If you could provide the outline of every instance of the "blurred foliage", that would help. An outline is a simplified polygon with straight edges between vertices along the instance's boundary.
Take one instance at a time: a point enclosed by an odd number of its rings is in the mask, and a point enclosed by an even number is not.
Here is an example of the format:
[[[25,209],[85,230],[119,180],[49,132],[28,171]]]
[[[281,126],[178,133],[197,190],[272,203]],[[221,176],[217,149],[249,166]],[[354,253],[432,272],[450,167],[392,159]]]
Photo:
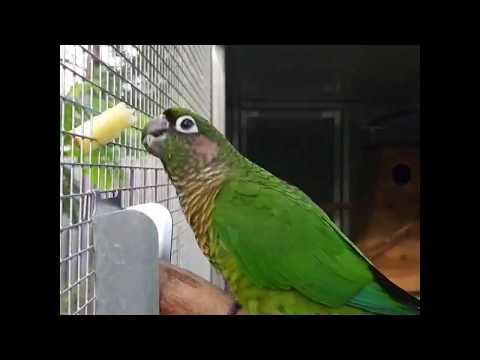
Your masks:
[[[97,164],[100,166],[83,167],[83,176],[90,176],[91,185],[93,189],[105,190],[114,189],[122,186],[124,178],[124,172],[117,168],[105,167],[101,164],[120,164],[120,159],[125,159],[128,155],[127,149],[107,145],[100,147],[90,153],[81,153],[80,145],[74,144],[72,135],[64,134],[64,155],[67,162]],[[84,123],[115,105],[113,98],[99,87],[87,81],[75,82],[65,97],[71,101],[66,100],[60,110],[64,112],[64,130],[69,132],[82,124],[82,113]],[[116,91],[115,96],[123,99],[129,95],[130,89],[114,89],[113,73],[106,71],[101,72],[96,66],[93,72],[93,81],[112,93]],[[137,125],[142,127],[149,121],[150,117],[136,110]],[[64,194],[68,188],[68,184],[70,175],[64,176]],[[129,137],[132,130],[128,129],[122,132],[121,138]],[[65,173],[71,173],[67,168]]]
[[[63,106],[64,126],[64,131],[71,131],[82,124],[82,112],[83,114],[83,122],[85,122],[102,112],[114,106],[114,102],[112,98],[101,92],[100,88],[86,81],[81,81],[74,84],[65,97],[75,102],[65,101]],[[114,150],[112,146],[101,147],[95,150],[90,154],[81,154],[81,148],[72,142],[72,136],[68,135],[64,135],[64,156],[68,158],[73,162],[79,162],[86,163],[85,158],[88,159],[88,163],[94,164],[115,163],[113,155]],[[113,179],[112,172],[103,167],[91,167],[91,183],[94,189],[104,188],[108,189],[112,187]],[[107,72],[103,72],[101,86],[107,88]],[[83,175],[87,176],[89,172],[88,166],[83,168]],[[99,179],[104,180],[106,176],[106,184],[100,184]],[[99,73],[99,69],[95,68],[94,73]],[[94,82],[98,76],[93,76]],[[76,105],[83,103],[83,109],[81,105]]]

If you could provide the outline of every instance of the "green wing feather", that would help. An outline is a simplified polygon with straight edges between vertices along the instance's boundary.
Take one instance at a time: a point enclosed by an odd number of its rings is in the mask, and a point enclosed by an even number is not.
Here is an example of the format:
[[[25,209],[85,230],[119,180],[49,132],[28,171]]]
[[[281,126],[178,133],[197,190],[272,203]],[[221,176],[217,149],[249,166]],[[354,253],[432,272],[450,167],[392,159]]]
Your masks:
[[[352,305],[372,312],[378,309],[379,313],[396,313],[396,308],[404,308],[394,300],[376,284],[376,275],[373,266],[345,236],[316,204],[301,191],[259,168],[256,172],[248,172],[248,176],[228,181],[218,195],[213,216],[213,226],[219,239],[237,260],[241,269],[256,286],[274,289],[294,289],[316,302],[333,307]]]

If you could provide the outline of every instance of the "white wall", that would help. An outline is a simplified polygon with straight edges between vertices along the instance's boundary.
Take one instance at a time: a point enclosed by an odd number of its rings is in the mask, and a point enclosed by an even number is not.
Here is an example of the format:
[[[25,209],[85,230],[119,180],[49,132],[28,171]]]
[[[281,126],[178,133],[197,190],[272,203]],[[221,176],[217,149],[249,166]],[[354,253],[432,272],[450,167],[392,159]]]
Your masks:
[[[179,230],[182,234],[180,244],[178,265],[181,267],[193,272],[220,287],[224,288],[224,282],[220,275],[217,274],[199,248],[195,239],[194,233],[186,222],[181,225]],[[212,123],[220,132],[225,133],[225,106],[226,102],[225,93],[225,51],[223,46],[213,45],[212,51]]]
[[[225,50],[223,46],[215,45],[212,48],[212,118],[214,126],[225,135],[225,108],[226,104],[225,85]]]
[[[225,70],[225,50],[223,46],[217,45],[212,46],[212,123],[219,131],[225,134],[226,99]],[[225,283],[222,277],[217,273],[213,267],[211,269],[211,279],[212,283],[222,288],[225,288]]]

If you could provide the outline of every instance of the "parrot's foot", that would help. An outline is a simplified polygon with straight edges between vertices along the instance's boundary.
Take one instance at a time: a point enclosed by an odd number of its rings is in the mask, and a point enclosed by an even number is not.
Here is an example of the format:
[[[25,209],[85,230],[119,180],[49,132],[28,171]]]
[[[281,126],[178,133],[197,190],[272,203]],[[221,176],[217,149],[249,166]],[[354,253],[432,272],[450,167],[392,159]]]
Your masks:
[[[231,305],[227,314],[228,315],[237,315],[240,310],[241,310],[242,306],[236,301],[234,301]]]

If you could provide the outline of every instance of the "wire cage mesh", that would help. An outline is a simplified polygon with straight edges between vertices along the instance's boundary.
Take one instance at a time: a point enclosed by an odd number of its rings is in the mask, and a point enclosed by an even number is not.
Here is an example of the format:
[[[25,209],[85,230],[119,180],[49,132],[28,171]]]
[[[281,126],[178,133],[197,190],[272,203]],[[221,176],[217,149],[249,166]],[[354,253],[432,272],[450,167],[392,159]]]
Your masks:
[[[146,152],[141,143],[141,130],[150,119],[159,115],[167,108],[174,106],[187,107],[209,118],[211,113],[211,45],[61,45],[60,50],[60,314],[95,314],[95,278],[94,249],[91,224],[97,196],[104,198],[120,196],[122,208],[148,202],[159,202],[169,209],[173,218],[172,264],[180,263],[182,244],[182,225],[185,221],[175,190],[167,176],[160,161]],[[84,143],[74,141],[75,137],[87,137],[74,133],[74,129],[85,124],[88,120],[113,106],[122,101],[135,110],[137,122],[133,127],[123,131],[120,137],[98,150],[83,149]]]

